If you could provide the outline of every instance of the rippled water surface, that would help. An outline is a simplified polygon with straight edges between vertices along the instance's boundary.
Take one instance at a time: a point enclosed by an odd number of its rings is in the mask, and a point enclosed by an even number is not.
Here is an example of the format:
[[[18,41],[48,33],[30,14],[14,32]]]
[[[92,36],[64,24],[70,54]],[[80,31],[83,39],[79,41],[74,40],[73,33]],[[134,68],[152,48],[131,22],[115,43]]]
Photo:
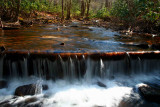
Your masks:
[[[74,51],[78,52],[89,51],[129,51],[144,50],[142,48],[130,45],[125,45],[128,44],[140,44],[145,44],[147,40],[152,40],[149,38],[137,38],[121,37],[119,33],[114,31],[110,29],[106,29],[101,27],[97,27],[85,26],[74,22],[67,26],[47,25],[43,25],[35,26],[27,28],[23,28],[16,30],[0,30],[0,44],[5,46],[7,49],[20,50],[47,50],[66,51]],[[64,46],[59,44],[64,43]]]

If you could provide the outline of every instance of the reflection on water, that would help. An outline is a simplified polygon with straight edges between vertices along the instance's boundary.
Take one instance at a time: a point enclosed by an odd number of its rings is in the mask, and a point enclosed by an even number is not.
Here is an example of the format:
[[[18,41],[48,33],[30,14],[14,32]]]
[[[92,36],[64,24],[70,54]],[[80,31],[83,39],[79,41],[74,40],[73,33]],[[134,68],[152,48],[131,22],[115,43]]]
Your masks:
[[[148,38],[143,39],[136,36],[134,37],[136,38],[123,37],[119,36],[120,34],[109,29],[108,30],[104,28],[98,27],[92,27],[84,26],[80,25],[77,23],[78,26],[60,26],[52,25],[40,26],[36,26],[29,28],[25,28],[14,30],[0,30],[0,45],[4,45],[7,49],[22,50],[48,50],[69,51],[92,51],[96,50],[101,51],[127,51],[142,50],[141,48],[132,46],[125,45],[123,44],[134,43],[146,43],[146,41],[152,41]],[[62,43],[66,44],[63,46],[59,45]]]

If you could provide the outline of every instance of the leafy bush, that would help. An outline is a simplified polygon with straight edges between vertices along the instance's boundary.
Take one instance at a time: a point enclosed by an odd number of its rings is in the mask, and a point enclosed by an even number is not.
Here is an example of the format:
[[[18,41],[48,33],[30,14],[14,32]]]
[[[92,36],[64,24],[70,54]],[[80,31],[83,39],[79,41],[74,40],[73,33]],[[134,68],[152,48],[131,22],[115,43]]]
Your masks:
[[[127,21],[128,19],[129,17],[130,19],[129,12],[128,5],[126,1],[124,0],[118,0],[115,2],[114,3],[110,12],[111,15],[116,17],[120,19],[121,20]]]
[[[116,0],[113,5],[111,11],[110,10],[111,15],[119,19],[120,20],[124,21],[126,23],[127,21],[127,23],[132,25],[133,24],[134,24],[139,21],[143,21],[145,23],[149,23],[146,27],[150,26],[150,28],[152,27],[159,26],[160,20],[160,1],[158,0]]]
[[[142,19],[153,22],[158,21],[160,17],[160,1],[156,0],[158,1],[154,0],[135,0],[135,5],[137,5],[138,6],[137,11],[138,9],[137,14],[137,16],[141,17]]]
[[[99,18],[104,18],[108,16],[109,16],[109,9],[105,8],[101,8],[103,9],[98,10],[94,17]]]

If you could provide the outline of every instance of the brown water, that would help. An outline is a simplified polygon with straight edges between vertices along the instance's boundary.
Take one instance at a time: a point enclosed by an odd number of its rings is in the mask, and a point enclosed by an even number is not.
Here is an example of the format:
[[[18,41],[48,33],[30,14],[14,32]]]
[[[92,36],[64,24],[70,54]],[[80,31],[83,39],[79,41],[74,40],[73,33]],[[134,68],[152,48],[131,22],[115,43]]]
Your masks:
[[[98,51],[128,51],[147,50],[151,50],[150,48],[144,49],[142,47],[138,47],[131,44],[150,44],[146,41],[149,41],[154,42],[153,38],[142,38],[138,36],[135,36],[135,38],[131,38],[126,36],[122,37],[121,36],[118,32],[112,31],[111,29],[107,29],[99,27],[94,27],[81,25],[80,23],[74,22],[71,25],[67,26],[47,25],[43,25],[35,26],[28,28],[23,28],[16,30],[0,30],[0,45],[2,45],[6,47],[6,49],[11,50],[38,50],[45,51],[47,50],[59,52],[73,52]],[[59,44],[64,43],[64,46]]]

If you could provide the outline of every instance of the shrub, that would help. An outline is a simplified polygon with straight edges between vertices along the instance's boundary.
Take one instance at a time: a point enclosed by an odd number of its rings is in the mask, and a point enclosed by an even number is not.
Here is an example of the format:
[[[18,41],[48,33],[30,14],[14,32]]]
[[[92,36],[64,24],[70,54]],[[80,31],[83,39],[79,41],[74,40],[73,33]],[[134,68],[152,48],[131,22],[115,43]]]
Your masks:
[[[152,28],[158,26],[159,26],[160,20],[160,1],[158,0],[116,0],[114,3],[110,12],[112,16],[113,16],[124,22],[129,24],[132,25],[136,23],[141,20],[142,21],[145,23],[146,23],[146,27]]]
[[[109,9],[105,8],[101,8],[103,9],[98,10],[94,17],[98,18],[102,18],[102,19],[108,16],[109,16]]]

